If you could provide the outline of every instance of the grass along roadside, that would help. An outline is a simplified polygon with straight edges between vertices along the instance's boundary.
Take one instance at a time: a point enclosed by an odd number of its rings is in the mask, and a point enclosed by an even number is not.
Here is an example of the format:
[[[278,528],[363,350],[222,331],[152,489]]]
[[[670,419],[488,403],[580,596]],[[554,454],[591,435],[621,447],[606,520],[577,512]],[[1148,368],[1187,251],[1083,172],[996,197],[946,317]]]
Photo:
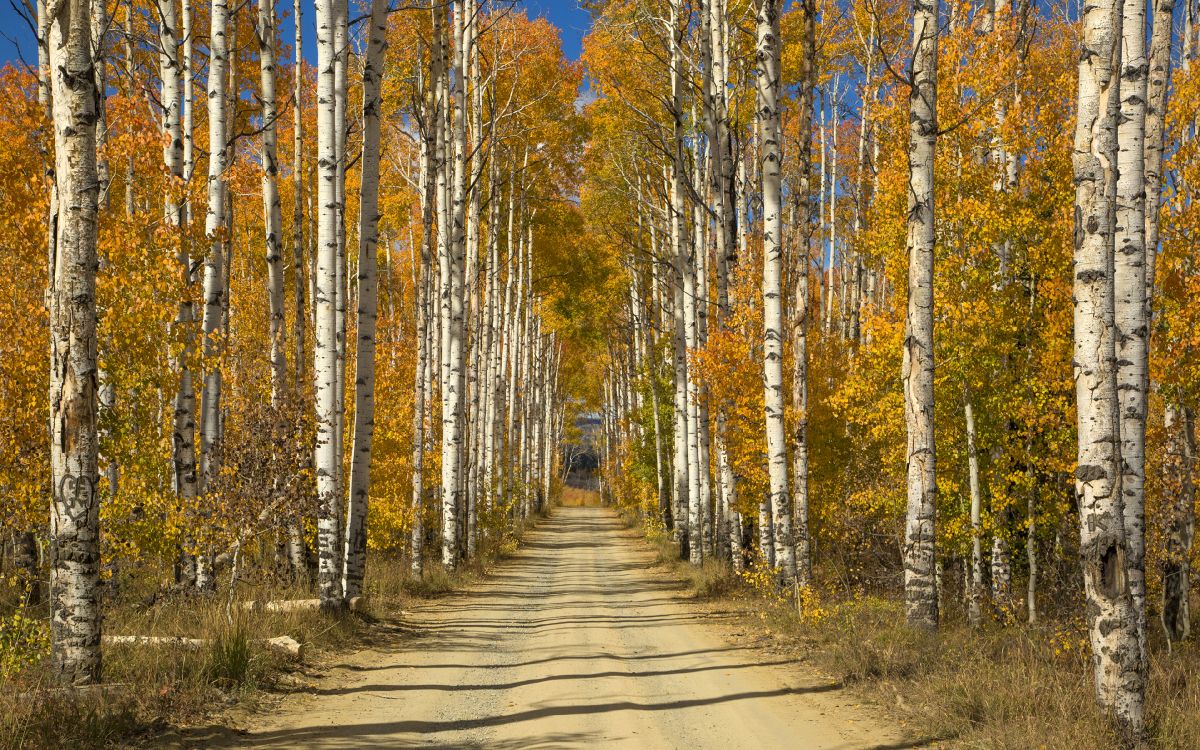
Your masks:
[[[281,584],[274,580],[240,581],[234,600],[226,589],[216,595],[153,594],[147,582],[141,591],[133,582],[105,605],[104,634],[200,639],[208,642],[201,648],[178,645],[106,645],[104,649],[104,687],[72,691],[58,689],[49,680],[44,606],[23,613],[20,627],[32,634],[15,644],[6,643],[5,623],[0,623],[0,654],[18,647],[38,652],[22,665],[0,670],[0,750],[95,749],[148,744],[174,729],[222,723],[222,716],[232,711],[252,712],[266,708],[272,697],[305,688],[337,654],[371,645],[376,639],[395,639],[395,629],[386,628],[414,600],[433,599],[470,585],[486,573],[486,564],[467,565],[453,572],[429,561],[421,578],[413,578],[406,560],[373,555],[368,563],[363,604],[357,611],[328,616],[314,609],[282,611],[246,610],[241,603],[306,599],[314,596],[307,586]],[[264,647],[264,639],[287,635],[306,647],[301,661]],[[491,563],[508,557],[519,545],[515,534],[491,546],[486,557]]]
[[[809,595],[800,611],[791,597],[779,597],[752,572],[739,577],[724,563],[712,559],[697,567],[679,559],[678,547],[667,534],[650,530],[643,538],[656,551],[658,563],[687,586],[693,597],[734,612],[743,623],[770,638],[770,648],[786,651],[885,710],[918,737],[928,737],[930,747],[1012,750],[1079,750],[1120,746],[1093,702],[1087,644],[1082,623],[1049,622],[1037,626],[992,624],[976,632],[955,621],[944,623],[939,634],[929,634],[905,626],[902,601],[867,595],[825,600]],[[1165,750],[1196,750],[1200,745],[1200,650],[1195,642],[1177,645],[1172,654],[1152,642],[1148,701],[1153,747]]]

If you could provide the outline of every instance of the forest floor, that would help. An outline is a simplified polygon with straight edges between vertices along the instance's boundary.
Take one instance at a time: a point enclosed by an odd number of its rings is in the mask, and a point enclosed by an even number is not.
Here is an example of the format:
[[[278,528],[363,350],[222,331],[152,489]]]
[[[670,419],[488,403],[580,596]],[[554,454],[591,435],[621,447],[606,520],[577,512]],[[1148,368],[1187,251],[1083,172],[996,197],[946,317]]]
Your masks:
[[[483,579],[456,593],[419,603],[380,624],[369,648],[335,657],[319,680],[267,707],[176,737],[170,747],[337,748],[383,747],[510,748],[623,747],[650,748],[745,748],[800,747],[817,750],[924,747],[876,707],[778,649],[739,613],[697,601],[687,587],[655,565],[655,552],[607,508],[561,507],[526,535],[522,549]]]

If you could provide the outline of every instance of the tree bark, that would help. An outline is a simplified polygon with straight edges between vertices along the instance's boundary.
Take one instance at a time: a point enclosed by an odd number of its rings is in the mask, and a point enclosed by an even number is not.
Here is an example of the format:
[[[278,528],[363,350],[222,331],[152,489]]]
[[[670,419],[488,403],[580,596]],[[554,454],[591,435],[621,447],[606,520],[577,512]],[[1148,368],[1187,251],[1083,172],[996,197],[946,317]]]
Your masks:
[[[779,35],[779,9],[777,0],[759,0],[757,7],[757,122],[761,152],[764,264],[762,288],[764,323],[763,345],[764,367],[764,395],[769,482],[775,560],[785,586],[794,584],[797,572],[792,526],[784,409],[783,382],[782,278],[783,270],[783,230],[781,196],[781,132],[779,106],[781,41]]]
[[[1122,18],[1118,4],[1108,0],[1084,7],[1082,49],[1078,70],[1078,97],[1073,159],[1076,193],[1076,225],[1074,259],[1074,371],[1076,387],[1078,434],[1076,491],[1080,512],[1081,557],[1097,699],[1128,739],[1138,740],[1144,731],[1144,687],[1137,619],[1127,573],[1128,550],[1122,498],[1115,340],[1114,253],[1118,121],[1120,114],[1119,84]]]
[[[89,0],[65,0],[50,7],[42,30],[47,42],[55,150],[54,182],[58,208],[50,269],[49,321],[50,345],[50,463],[52,496],[50,527],[51,663],[56,680],[65,686],[97,683],[101,676],[101,621],[99,595],[100,534],[98,482],[96,311],[97,225],[98,184],[95,133],[98,95],[93,70]]]
[[[377,254],[379,213],[378,202],[380,174],[380,141],[382,98],[381,91],[387,31],[387,0],[372,0],[369,36],[363,74],[362,146],[358,240],[358,300],[356,328],[357,333],[353,449],[346,525],[343,582],[343,596],[347,599],[361,595],[366,563],[366,532],[375,410],[374,393],[375,389],[376,327],[378,308]]]
[[[334,102],[336,45],[334,30],[337,19],[337,0],[316,0],[317,48],[317,73],[318,207],[317,246],[314,301],[316,323],[315,327],[314,380],[316,423],[316,467],[318,510],[318,586],[322,609],[339,610],[343,602],[338,549],[341,501],[339,496],[338,479],[342,470],[337,451],[337,358],[336,323],[338,231],[336,120]]]
[[[1163,590],[1161,618],[1166,636],[1173,641],[1184,641],[1190,634],[1190,561],[1195,532],[1195,446],[1194,417],[1191,411],[1168,403],[1165,416],[1165,427],[1168,439],[1166,467],[1170,483],[1170,498],[1166,552],[1161,567]]]
[[[906,614],[909,625],[933,630],[938,627],[938,601],[935,562],[936,473],[935,469],[934,410],[933,290],[935,238],[934,197],[934,163],[937,133],[936,100],[936,76],[938,21],[938,0],[914,0],[912,8],[913,38],[912,76],[910,94],[908,225],[909,286],[903,361],[903,383],[907,432],[907,514],[904,552]]]

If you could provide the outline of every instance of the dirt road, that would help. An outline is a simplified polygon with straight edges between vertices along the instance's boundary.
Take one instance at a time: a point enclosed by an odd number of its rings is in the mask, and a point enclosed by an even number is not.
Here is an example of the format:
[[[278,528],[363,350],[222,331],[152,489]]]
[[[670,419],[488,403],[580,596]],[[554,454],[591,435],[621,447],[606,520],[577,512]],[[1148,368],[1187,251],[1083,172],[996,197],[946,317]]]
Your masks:
[[[473,590],[424,604],[404,617],[416,636],[400,638],[394,648],[357,652],[332,672],[328,687],[290,698],[239,744],[259,748],[596,748],[796,748],[818,750],[914,747],[899,730],[880,725],[848,695],[789,660],[725,639],[678,587],[652,571],[652,555],[604,508],[561,508],[529,535],[524,549]]]

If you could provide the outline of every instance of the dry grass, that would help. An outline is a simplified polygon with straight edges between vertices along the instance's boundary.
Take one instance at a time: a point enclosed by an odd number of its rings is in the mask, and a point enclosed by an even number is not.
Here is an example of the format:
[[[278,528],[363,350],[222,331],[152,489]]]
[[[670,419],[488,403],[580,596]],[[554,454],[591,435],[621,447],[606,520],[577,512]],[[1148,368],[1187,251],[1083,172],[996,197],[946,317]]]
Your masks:
[[[558,502],[558,504],[567,507],[598,507],[602,504],[599,491],[582,489],[569,486],[563,486]]]
[[[169,726],[188,726],[211,720],[215,714],[237,703],[252,705],[269,690],[285,690],[310,664],[369,639],[376,618],[387,618],[414,598],[432,598],[461,587],[481,574],[477,568],[450,573],[437,564],[426,565],[426,575],[419,581],[410,576],[406,561],[373,556],[368,563],[365,606],[357,612],[330,616],[314,610],[273,613],[244,611],[236,604],[248,600],[306,599],[314,595],[307,587],[266,582],[240,585],[232,607],[226,590],[219,596],[171,595],[150,599],[149,588],[140,591],[131,586],[105,608],[105,634],[195,637],[212,641],[208,648],[192,649],[163,646],[106,646],[104,650],[104,684],[120,686],[104,693],[74,695],[52,690],[46,659],[0,681],[0,748],[24,750],[66,748],[87,750],[136,744],[140,738],[159,734]],[[306,646],[304,664],[263,649],[257,640],[286,634]]]
[[[1087,643],[1081,623],[1050,623],[1038,626],[990,626],[975,632],[960,623],[946,623],[937,635],[905,626],[902,601],[864,595],[835,602],[813,602],[813,610],[800,615],[791,599],[783,601],[760,596],[723,563],[709,560],[699,568],[680,560],[678,548],[667,534],[650,532],[645,537],[660,564],[687,585],[695,598],[720,600],[742,611],[775,637],[778,646],[796,649],[801,657],[822,672],[887,707],[917,735],[929,738],[934,746],[994,750],[1088,750],[1120,747],[1118,739],[1094,704]],[[1170,655],[1152,631],[1151,671],[1147,699],[1152,747],[1163,750],[1197,750],[1200,746],[1200,643],[1178,644]]]

